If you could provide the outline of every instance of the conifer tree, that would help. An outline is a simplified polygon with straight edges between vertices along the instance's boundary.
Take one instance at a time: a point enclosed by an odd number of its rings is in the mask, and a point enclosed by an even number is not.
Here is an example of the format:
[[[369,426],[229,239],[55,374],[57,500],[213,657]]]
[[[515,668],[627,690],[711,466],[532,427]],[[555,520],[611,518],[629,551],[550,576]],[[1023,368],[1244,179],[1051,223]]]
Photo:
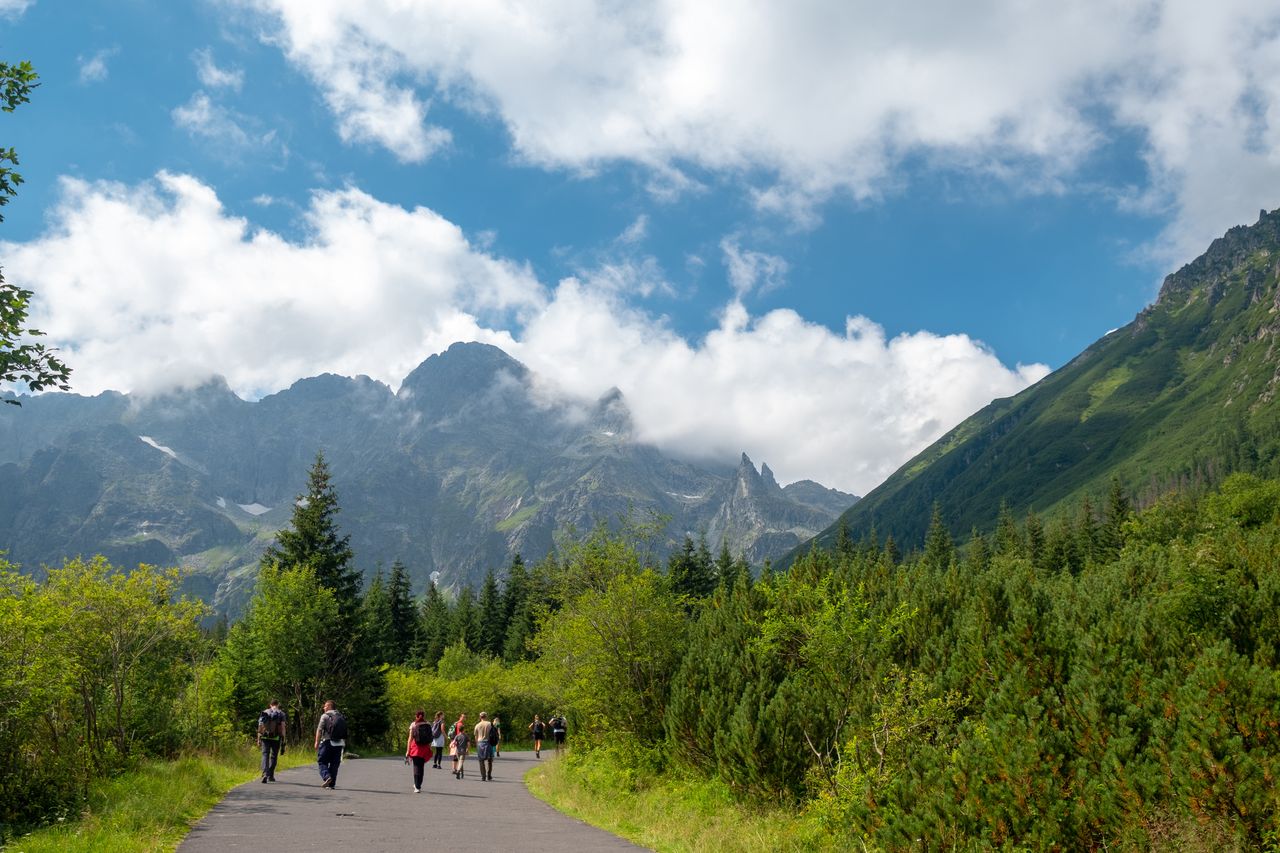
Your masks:
[[[415,657],[419,666],[434,669],[450,643],[452,617],[451,610],[448,603],[440,592],[435,582],[431,581],[421,606],[421,614],[418,626]]]
[[[486,574],[482,586],[478,605],[480,626],[477,651],[493,657],[501,657],[504,649],[507,628],[502,599],[494,572],[491,568]]]
[[[308,565],[313,568],[318,583],[334,592],[341,620],[348,629],[354,625],[359,606],[360,574],[352,565],[354,555],[349,544],[349,536],[339,534],[336,517],[340,510],[336,491],[331,480],[331,473],[322,452],[318,452],[309,473],[306,492],[295,501],[290,527],[279,531],[276,543],[268,547],[261,561],[263,566],[270,565],[291,566]]]
[[[683,595],[693,599],[699,599],[709,595],[716,585],[713,566],[704,536],[696,548],[691,537],[686,534],[681,550],[672,555],[668,563],[668,577],[672,591],[679,595]]]
[[[404,664],[410,655],[417,634],[418,622],[415,605],[413,600],[411,582],[405,566],[398,559],[393,563],[390,577],[386,586],[388,602],[391,644],[391,655],[387,662],[398,664]]]
[[[883,554],[885,559],[889,566],[896,566],[901,563],[902,555],[900,550],[892,534],[888,534],[886,538]]]
[[[474,589],[469,585],[464,585],[459,592],[451,610],[448,647],[460,641],[472,652],[480,651],[481,615],[477,606]]]
[[[926,535],[924,551],[922,558],[924,564],[937,571],[944,571],[949,568],[954,558],[954,544],[951,535],[943,521],[940,506],[935,503],[928,531]]]
[[[395,640],[392,628],[392,614],[390,598],[380,568],[371,580],[362,600],[362,615],[363,631],[374,660],[380,663],[393,663]]]
[[[736,584],[737,564],[730,554],[727,541],[722,539],[720,552],[716,560],[714,568],[714,577],[717,586],[732,588]]]

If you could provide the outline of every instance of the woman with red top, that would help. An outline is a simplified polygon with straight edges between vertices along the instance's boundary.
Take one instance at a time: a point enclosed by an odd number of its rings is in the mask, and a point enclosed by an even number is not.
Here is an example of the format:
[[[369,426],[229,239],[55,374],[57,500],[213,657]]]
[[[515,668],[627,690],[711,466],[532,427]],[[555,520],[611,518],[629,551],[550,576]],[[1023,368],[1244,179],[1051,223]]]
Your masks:
[[[431,725],[425,719],[425,714],[424,710],[418,710],[415,715],[415,719],[409,729],[409,735],[406,750],[406,762],[412,760],[413,768],[414,793],[420,793],[423,780],[425,764],[432,756],[431,737]]]

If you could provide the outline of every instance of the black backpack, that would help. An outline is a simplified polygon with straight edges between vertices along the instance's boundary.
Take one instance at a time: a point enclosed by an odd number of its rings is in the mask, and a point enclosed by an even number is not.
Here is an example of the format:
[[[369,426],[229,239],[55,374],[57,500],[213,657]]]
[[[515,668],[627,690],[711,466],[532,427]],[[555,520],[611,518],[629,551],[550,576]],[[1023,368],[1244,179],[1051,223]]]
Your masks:
[[[345,740],[348,736],[348,725],[345,717],[341,712],[334,710],[333,717],[329,733],[329,740]]]
[[[412,739],[417,745],[424,746],[431,744],[432,735],[430,726],[424,721],[414,723]]]

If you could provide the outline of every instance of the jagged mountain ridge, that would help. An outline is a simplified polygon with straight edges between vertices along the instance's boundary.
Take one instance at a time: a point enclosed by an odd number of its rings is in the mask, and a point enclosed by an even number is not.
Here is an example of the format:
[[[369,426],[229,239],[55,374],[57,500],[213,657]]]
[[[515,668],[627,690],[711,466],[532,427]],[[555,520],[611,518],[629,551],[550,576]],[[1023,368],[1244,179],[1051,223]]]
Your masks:
[[[365,570],[401,559],[421,590],[435,571],[447,587],[475,581],[489,568],[502,568],[515,550],[534,560],[551,550],[556,535],[632,511],[654,510],[671,518],[665,545],[675,547],[685,534],[705,534],[713,548],[723,541],[755,563],[778,557],[828,524],[856,498],[805,480],[781,488],[766,465],[761,472],[744,455],[737,469],[677,460],[637,440],[625,400],[616,389],[589,405],[540,392],[529,369],[494,346],[458,343],[413,370],[397,391],[366,377],[316,376],[255,402],[243,401],[219,378],[190,389],[144,398],[109,392],[90,398],[63,393],[23,398],[23,407],[0,406],[0,550],[31,571],[77,554],[103,553],[119,564],[183,565],[193,570],[188,587],[225,611],[236,612],[251,589],[259,555],[289,516],[317,450],[325,452],[343,508],[339,520]]]
[[[994,401],[909,461],[817,538],[821,545],[833,544],[843,523],[856,539],[875,531],[881,539],[891,533],[905,548],[920,545],[936,502],[955,535],[966,536],[972,528],[991,529],[1003,500],[1019,517],[1031,510],[1048,517],[1074,510],[1083,496],[1102,497],[1115,477],[1131,497],[1143,503],[1182,483],[1217,479],[1236,469],[1280,476],[1280,406],[1275,405],[1280,370],[1280,212],[1261,212],[1257,224],[1232,228],[1200,256],[1166,278],[1155,302],[1140,312],[1131,323],[1104,336],[1063,367],[1014,397]]]

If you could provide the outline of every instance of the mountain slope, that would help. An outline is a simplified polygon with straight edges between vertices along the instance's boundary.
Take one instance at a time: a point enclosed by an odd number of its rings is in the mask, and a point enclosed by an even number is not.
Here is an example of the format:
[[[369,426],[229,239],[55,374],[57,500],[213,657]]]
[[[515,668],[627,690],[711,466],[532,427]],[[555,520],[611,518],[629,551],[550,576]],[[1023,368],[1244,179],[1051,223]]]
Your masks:
[[[1062,368],[1016,396],[992,402],[903,466],[818,538],[819,544],[832,544],[842,522],[856,539],[874,528],[881,537],[890,533],[908,548],[921,543],[935,501],[955,534],[992,526],[1003,500],[1016,515],[1032,510],[1050,516],[1075,505],[1082,496],[1104,494],[1114,476],[1133,497],[1147,500],[1180,481],[1217,478],[1240,469],[1276,473],[1280,452],[1280,410],[1274,400],[1280,381],[1280,289],[1280,211],[1262,213],[1256,225],[1231,229],[1204,254],[1167,278],[1156,301],[1126,326],[1103,337]]]
[[[254,403],[239,399],[220,378],[186,390],[145,398],[111,393],[89,398],[58,394],[26,398],[22,407],[0,406],[0,549],[32,572],[72,555],[102,552],[124,565],[146,562],[192,568],[188,587],[227,611],[235,611],[251,590],[260,553],[287,522],[317,450],[325,452],[343,508],[339,520],[364,568],[404,561],[420,590],[434,572],[447,587],[477,581],[487,569],[505,566],[514,550],[535,561],[552,548],[555,536],[572,527],[581,530],[631,511],[654,511],[670,518],[664,545],[674,548],[687,533],[758,561],[778,557],[821,530],[857,498],[806,481],[781,488],[766,467],[760,474],[746,457],[738,468],[675,460],[636,439],[625,400],[616,390],[586,405],[538,391],[529,369],[495,347],[458,343],[414,369],[397,392],[366,377],[316,376]]]

